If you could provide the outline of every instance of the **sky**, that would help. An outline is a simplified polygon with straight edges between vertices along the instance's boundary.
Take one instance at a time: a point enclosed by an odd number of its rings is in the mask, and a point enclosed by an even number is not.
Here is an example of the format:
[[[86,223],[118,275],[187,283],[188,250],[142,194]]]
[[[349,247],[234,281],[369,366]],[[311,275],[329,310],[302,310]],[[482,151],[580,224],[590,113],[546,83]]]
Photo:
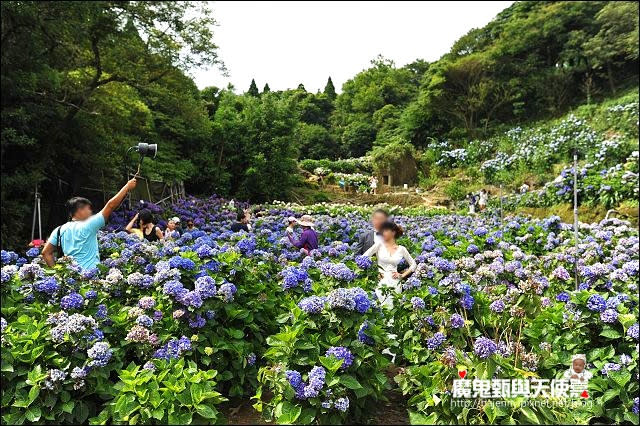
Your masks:
[[[254,77],[260,91],[267,82],[272,90],[285,90],[303,84],[307,91],[315,92],[323,89],[330,75],[338,93],[343,83],[370,65],[370,61],[380,54],[402,66],[419,58],[432,62],[447,52],[456,40],[473,28],[482,27],[513,2],[509,1],[441,2],[336,2],[216,1],[209,4],[218,23],[214,30],[214,40],[219,47],[219,54],[228,69],[228,76],[224,76],[217,68],[190,70],[199,88],[210,86],[225,87],[231,82],[239,93],[246,91]]]

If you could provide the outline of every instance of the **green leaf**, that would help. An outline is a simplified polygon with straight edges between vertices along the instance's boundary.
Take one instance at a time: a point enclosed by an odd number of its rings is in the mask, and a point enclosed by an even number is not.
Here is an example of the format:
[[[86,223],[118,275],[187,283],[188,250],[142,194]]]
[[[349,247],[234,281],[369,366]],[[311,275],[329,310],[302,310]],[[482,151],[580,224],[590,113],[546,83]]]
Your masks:
[[[217,418],[218,411],[213,408],[203,404],[200,404],[196,406],[196,410],[199,415],[205,418],[209,419],[213,419]]]
[[[409,421],[411,425],[432,425],[436,424],[437,420],[437,415],[435,411],[426,416],[420,413],[414,411],[408,410],[409,417]]]
[[[152,411],[152,417],[160,421],[163,419],[164,415],[164,410],[161,408],[157,408]]]
[[[339,369],[344,361],[342,359],[338,359],[334,357],[329,357],[321,356],[319,359],[320,363],[331,372],[334,373]]]
[[[352,389],[357,389],[362,388],[361,384],[359,383],[357,379],[350,375],[344,375],[340,377],[340,382],[348,388],[354,390]]]
[[[607,338],[616,339],[621,337],[622,335],[623,334],[609,326],[606,327],[602,329],[604,330],[600,333],[600,336],[607,337]]]
[[[607,389],[604,393],[602,397],[602,403],[605,403],[610,400],[620,395],[619,389]]]
[[[62,411],[70,414],[72,413],[75,405],[75,403],[73,400],[69,400],[71,401],[64,402],[61,407]]]
[[[89,409],[86,403],[82,402],[78,402],[78,403],[75,408],[74,412],[76,421],[81,424],[85,422],[89,415]]]
[[[623,387],[628,383],[631,378],[631,373],[627,370],[622,369],[624,370],[616,371],[610,371],[608,374],[609,379],[610,379],[618,385],[618,387],[622,388]]]
[[[312,424],[315,419],[315,410],[311,408],[307,407],[305,408],[304,408],[296,423],[299,424]]]
[[[302,411],[301,407],[293,404],[287,401],[284,401],[281,408],[281,414],[278,416],[277,421],[278,424],[293,424],[297,420],[300,415]]]
[[[495,420],[497,414],[493,403],[488,403],[484,405],[483,410],[487,416],[489,423],[493,424]]]
[[[199,404],[203,399],[202,393],[203,385],[199,383],[192,383],[190,387],[191,397],[194,405],[195,404]]]
[[[540,424],[542,423],[538,418],[536,414],[528,407],[524,406],[520,406],[520,411],[525,418],[526,418],[528,423],[531,424]]]
[[[41,411],[40,407],[35,406],[31,406],[33,407],[30,407],[26,410],[25,415],[26,419],[31,422],[35,422],[39,420],[41,416]]]
[[[40,392],[40,388],[38,386],[34,386],[30,389],[29,394],[29,398],[30,404],[37,398]]]

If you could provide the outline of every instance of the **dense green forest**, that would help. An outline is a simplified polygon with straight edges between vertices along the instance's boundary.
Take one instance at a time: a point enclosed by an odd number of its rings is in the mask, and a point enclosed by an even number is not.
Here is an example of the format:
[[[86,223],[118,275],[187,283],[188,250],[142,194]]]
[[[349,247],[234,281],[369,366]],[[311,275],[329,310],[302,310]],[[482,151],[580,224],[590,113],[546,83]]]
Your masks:
[[[488,138],[518,124],[560,116],[576,106],[615,96],[638,83],[638,2],[518,2],[501,12],[492,22],[461,37],[444,56],[432,63],[419,59],[400,67],[380,55],[367,68],[343,84],[340,94],[329,77],[323,92],[308,93],[301,83],[293,90],[271,91],[267,82],[261,91],[253,80],[246,89],[209,87],[199,91],[187,72],[195,66],[213,66],[212,72],[225,72],[215,44],[214,15],[194,2],[32,2],[7,1],[1,3],[2,19],[2,246],[26,241],[35,185],[42,187],[46,218],[55,223],[60,194],[81,193],[81,187],[113,189],[124,181],[125,150],[139,141],[160,144],[159,159],[145,164],[143,174],[167,181],[184,181],[188,192],[196,194],[216,193],[256,201],[287,198],[290,189],[299,183],[297,160],[359,157],[371,151],[411,145],[411,149],[423,150],[435,140],[448,140],[448,147],[464,147],[472,141]]]

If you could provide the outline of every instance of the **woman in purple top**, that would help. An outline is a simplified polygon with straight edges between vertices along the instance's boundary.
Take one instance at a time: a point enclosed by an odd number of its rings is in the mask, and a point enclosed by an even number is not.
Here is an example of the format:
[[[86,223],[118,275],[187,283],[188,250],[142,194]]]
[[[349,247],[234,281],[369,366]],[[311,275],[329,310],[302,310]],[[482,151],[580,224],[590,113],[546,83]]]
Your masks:
[[[316,231],[312,228],[314,227],[313,218],[309,215],[305,215],[294,221],[301,226],[302,226],[303,230],[298,241],[294,240],[293,235],[293,230],[291,224],[287,229],[289,241],[296,247],[299,248],[307,255],[313,250],[318,249],[318,239]]]

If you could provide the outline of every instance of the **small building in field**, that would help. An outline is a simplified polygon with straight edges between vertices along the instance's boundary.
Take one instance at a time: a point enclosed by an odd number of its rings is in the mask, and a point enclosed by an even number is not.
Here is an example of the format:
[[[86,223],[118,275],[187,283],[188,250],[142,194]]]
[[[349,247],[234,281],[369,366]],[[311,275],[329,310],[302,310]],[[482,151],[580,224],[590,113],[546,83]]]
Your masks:
[[[406,184],[411,187],[416,184],[418,180],[418,170],[412,146],[407,144],[393,144],[376,151],[373,158],[374,171],[380,185],[401,187]]]

